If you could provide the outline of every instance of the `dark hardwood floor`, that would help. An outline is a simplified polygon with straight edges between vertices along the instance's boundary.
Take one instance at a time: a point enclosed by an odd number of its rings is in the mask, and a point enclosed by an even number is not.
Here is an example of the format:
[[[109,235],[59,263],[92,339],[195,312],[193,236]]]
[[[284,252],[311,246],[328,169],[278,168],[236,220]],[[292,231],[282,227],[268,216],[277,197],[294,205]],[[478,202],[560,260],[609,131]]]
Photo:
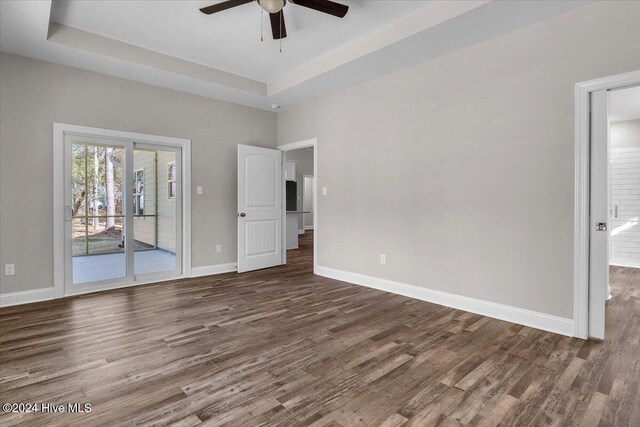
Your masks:
[[[573,425],[640,426],[640,269],[612,268],[614,297],[607,310],[607,339],[604,343],[578,340],[312,275],[312,238],[309,232],[302,240],[302,248],[288,253],[290,265],[241,275],[228,274],[111,291],[0,310],[0,401],[5,402],[91,402],[93,411],[83,414],[1,414],[0,426],[49,424],[70,426],[117,425],[313,425],[323,426],[478,425]]]

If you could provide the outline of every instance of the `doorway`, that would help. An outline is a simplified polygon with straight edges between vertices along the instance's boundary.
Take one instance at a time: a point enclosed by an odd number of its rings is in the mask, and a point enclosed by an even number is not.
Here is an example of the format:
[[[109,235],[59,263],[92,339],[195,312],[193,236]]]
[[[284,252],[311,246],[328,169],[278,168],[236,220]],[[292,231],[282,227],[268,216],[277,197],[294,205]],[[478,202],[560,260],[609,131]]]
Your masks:
[[[628,147],[631,153],[623,158],[620,152],[612,152],[616,149],[611,138],[611,128],[618,120],[612,116],[611,99],[640,85],[640,70],[628,73],[576,84],[576,168],[574,280],[574,309],[575,337],[605,340],[606,308],[612,292],[610,284],[610,264],[616,263],[613,254],[619,253],[620,242],[633,236],[633,229],[620,240],[619,236],[625,228],[634,228],[633,216],[628,218],[626,214],[632,214],[636,196],[640,201],[640,195],[632,194],[636,176],[632,172],[635,161],[632,147]],[[628,98],[640,108],[640,99],[633,95]],[[635,252],[631,241],[630,252]],[[617,242],[617,246],[611,246],[611,242]]]
[[[640,86],[609,91],[609,159],[610,195],[609,218],[610,227],[609,258],[610,266],[615,267],[640,269]],[[611,273],[622,269],[610,268]]]
[[[186,232],[189,221],[187,178],[188,174],[189,143],[184,140],[57,124],[54,135],[56,155],[54,183],[54,202],[64,213],[63,217],[55,216],[54,253],[57,259],[54,290],[57,296],[77,294],[183,277],[190,274],[189,250],[185,250],[190,239]]]
[[[283,153],[283,161],[285,171],[283,178],[283,190],[286,194],[283,215],[283,240],[286,249],[283,253],[283,264],[287,264],[287,257],[298,262],[308,263],[312,257],[313,270],[315,274],[317,268],[318,238],[318,190],[317,186],[318,174],[318,150],[316,138],[295,143],[277,146]]]

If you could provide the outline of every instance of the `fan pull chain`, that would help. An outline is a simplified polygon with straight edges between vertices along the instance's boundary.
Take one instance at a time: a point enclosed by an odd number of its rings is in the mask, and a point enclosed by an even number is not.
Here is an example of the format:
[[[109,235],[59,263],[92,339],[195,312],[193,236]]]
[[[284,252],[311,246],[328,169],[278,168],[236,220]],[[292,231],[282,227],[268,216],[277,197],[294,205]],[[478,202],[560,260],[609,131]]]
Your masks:
[[[264,21],[263,17],[264,13],[262,8],[260,8],[260,12],[261,30],[261,42],[265,41],[264,40],[263,33],[264,33],[263,29],[264,25]]]
[[[282,53],[282,27],[283,11],[281,10],[279,14],[280,19],[279,20],[280,31],[279,46],[280,53]]]

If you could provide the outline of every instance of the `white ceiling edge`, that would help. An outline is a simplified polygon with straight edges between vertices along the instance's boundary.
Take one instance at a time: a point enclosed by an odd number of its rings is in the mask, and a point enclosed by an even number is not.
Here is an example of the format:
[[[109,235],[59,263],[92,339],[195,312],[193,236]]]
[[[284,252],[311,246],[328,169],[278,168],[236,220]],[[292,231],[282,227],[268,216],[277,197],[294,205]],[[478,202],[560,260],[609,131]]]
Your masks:
[[[48,41],[93,53],[107,56],[127,62],[149,67],[224,86],[257,95],[267,96],[267,84],[214,68],[181,59],[133,45],[53,22],[49,22]]]
[[[0,1],[2,25],[0,25],[0,51],[7,53],[26,57],[144,83],[250,107],[267,110],[271,110],[271,101],[264,95],[258,95],[210,82],[151,67],[129,62],[47,41],[52,3],[50,0],[14,1]]]
[[[31,54],[27,56],[22,52],[16,52],[9,50],[2,50],[2,53],[11,54],[43,61],[110,76],[195,95],[248,107],[272,111],[272,102],[264,96],[255,95],[221,85],[215,84],[165,71],[119,60],[109,57],[87,53],[81,56],[73,55],[49,55]]]
[[[152,61],[140,60],[130,61],[139,47],[128,45],[129,53],[118,58],[111,45],[105,49],[111,56],[83,49],[91,45],[82,43],[75,39],[76,47],[47,40],[52,0],[39,0],[24,2],[0,2],[4,16],[0,30],[0,50],[6,52],[91,71],[266,110],[272,110],[272,103],[285,108],[373,79],[483,41],[592,3],[594,0],[580,0],[569,2],[541,2],[532,0],[513,2],[495,1],[476,6],[469,11],[413,34],[408,29],[405,33],[406,37],[379,49],[342,64],[270,96],[257,93],[247,89],[242,80],[236,87],[218,83],[211,76],[231,78],[219,70],[186,61],[189,66],[154,56],[163,54],[143,49]],[[98,44],[120,42],[102,37]],[[197,70],[192,65],[211,68],[210,74],[201,69]],[[379,43],[385,40],[377,33],[371,36]],[[65,33],[74,37],[79,36],[75,31]],[[363,53],[357,49],[353,49],[352,54]],[[365,47],[370,42],[360,41]],[[89,33],[92,38],[101,36]],[[157,61],[162,64],[159,70]]]
[[[271,96],[271,100],[285,108],[328,94],[413,66],[452,52],[571,11],[592,4],[595,0],[553,1],[520,0],[520,1],[494,1],[409,37],[336,68],[275,95]]]
[[[286,74],[268,83],[268,96],[277,94],[347,63],[367,55],[432,27],[491,2],[491,0],[470,0],[466,1],[432,0],[426,7],[413,14],[385,26],[379,30],[358,39],[315,60],[309,62],[301,67]]]
[[[97,54],[103,55],[144,66],[158,69],[260,95],[272,96],[359,58],[467,12],[491,2],[491,0],[473,0],[465,1],[433,0],[417,13],[391,23],[375,32],[360,38],[269,83],[260,82],[246,77],[182,59],[54,22],[50,22],[47,40],[51,42]]]

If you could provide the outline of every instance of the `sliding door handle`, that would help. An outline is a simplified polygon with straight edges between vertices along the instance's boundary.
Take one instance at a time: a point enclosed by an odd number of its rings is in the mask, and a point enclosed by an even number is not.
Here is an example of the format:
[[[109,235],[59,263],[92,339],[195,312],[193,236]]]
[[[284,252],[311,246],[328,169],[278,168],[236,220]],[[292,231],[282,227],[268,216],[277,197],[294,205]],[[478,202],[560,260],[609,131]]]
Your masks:
[[[71,221],[72,219],[72,213],[71,206],[67,206],[69,205],[65,206],[65,221]]]

